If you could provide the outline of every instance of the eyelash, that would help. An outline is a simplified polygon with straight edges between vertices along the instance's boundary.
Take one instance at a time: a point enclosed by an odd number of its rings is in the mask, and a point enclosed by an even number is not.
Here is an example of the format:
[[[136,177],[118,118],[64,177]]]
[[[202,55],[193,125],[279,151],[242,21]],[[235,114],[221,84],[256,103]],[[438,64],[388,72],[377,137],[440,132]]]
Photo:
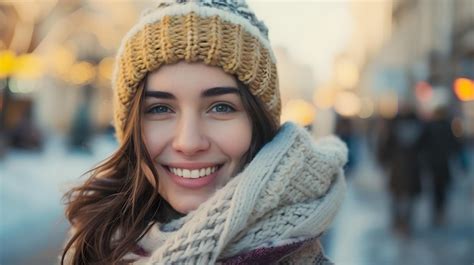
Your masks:
[[[165,105],[157,105],[150,108],[145,112],[148,114],[158,114],[171,113],[173,112],[170,107],[169,107]],[[223,103],[219,103],[214,105],[209,109],[211,110],[215,109],[217,107],[223,107],[227,108],[227,111],[214,111],[217,113],[231,113],[236,111],[236,109],[230,105],[228,104]],[[160,108],[165,108],[167,109],[164,111],[161,109],[161,111],[154,111],[157,110]]]
[[[169,107],[165,105],[157,105],[153,106],[146,111],[147,114],[159,114],[168,113],[172,112],[170,107]],[[157,112],[153,110],[157,110],[159,108],[165,108],[169,111],[165,111]]]
[[[222,106],[228,108],[228,111],[217,112],[217,111],[215,112],[220,113],[231,113],[236,111],[236,109],[230,105],[228,104],[223,103],[219,103],[212,106],[211,110],[217,108],[215,107]]]

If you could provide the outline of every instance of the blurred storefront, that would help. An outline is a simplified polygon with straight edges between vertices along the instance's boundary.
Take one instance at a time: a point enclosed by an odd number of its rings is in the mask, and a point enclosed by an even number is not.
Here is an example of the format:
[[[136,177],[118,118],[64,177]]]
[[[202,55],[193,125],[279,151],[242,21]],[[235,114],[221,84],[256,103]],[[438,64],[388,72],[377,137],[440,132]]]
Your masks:
[[[107,1],[64,1],[49,0],[45,1],[9,2],[0,4],[0,19],[2,23],[0,30],[0,57],[1,121],[2,133],[0,146],[8,146],[12,136],[28,113],[32,116],[31,122],[47,137],[51,133],[68,136],[78,127],[75,122],[80,121],[88,125],[92,132],[100,132],[110,127],[112,111],[110,81],[115,52],[120,39],[135,20],[145,3],[130,1],[113,2]],[[86,115],[91,112],[95,115]]]

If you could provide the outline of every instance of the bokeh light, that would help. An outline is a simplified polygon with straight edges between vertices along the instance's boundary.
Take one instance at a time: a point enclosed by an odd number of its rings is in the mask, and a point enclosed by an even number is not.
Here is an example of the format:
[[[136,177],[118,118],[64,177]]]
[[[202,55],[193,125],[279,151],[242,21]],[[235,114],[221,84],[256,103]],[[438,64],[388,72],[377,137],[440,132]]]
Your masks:
[[[433,89],[431,85],[428,82],[424,81],[419,81],[415,86],[415,94],[418,100],[425,102],[429,101],[432,98],[433,94]]]
[[[359,80],[359,71],[357,65],[352,61],[346,58],[347,59],[341,59],[341,60],[337,62],[336,69],[335,74],[336,72],[336,79],[339,85],[344,88],[354,88],[357,84]]]
[[[334,89],[329,86],[324,86],[317,89],[316,89],[313,95],[313,104],[317,107],[321,109],[328,109],[332,107],[333,107],[335,99],[336,93]]]
[[[454,82],[454,89],[455,93],[459,100],[464,101],[473,101],[474,99],[474,80],[473,80],[466,78],[457,78]]]
[[[0,78],[4,78],[14,73],[15,67],[15,62],[16,56],[14,52],[10,50],[3,50],[1,51],[0,52]]]
[[[282,122],[291,121],[295,122],[302,126],[306,126],[312,124],[316,115],[315,110],[313,105],[306,101],[302,99],[295,99],[288,101],[282,109],[282,116],[281,118]]]
[[[346,116],[351,117],[356,115],[360,112],[361,108],[361,102],[359,98],[355,93],[348,91],[343,91],[339,93],[338,92],[336,99],[334,107],[337,113],[338,113],[343,116]]]
[[[395,92],[391,91],[387,91],[387,92],[381,95],[378,102],[378,111],[381,116],[388,119],[395,117],[398,112],[398,96]]]
[[[74,63],[76,59],[76,52],[71,46],[61,45],[53,48],[50,51],[48,58],[49,65],[54,74],[62,78],[63,79],[67,80],[67,74]]]
[[[358,115],[360,118],[365,119],[372,117],[374,113],[375,109],[375,108],[374,104],[372,100],[368,98],[361,98],[360,103],[361,101],[361,107],[359,112]]]
[[[95,77],[96,73],[96,69],[95,68],[91,63],[83,61],[72,65],[69,71],[68,81],[75,85],[83,85],[92,82]]]
[[[114,58],[109,57],[105,57],[107,58],[102,59],[99,64],[98,67],[98,71],[101,78],[108,80],[110,80],[112,75],[114,62]]]

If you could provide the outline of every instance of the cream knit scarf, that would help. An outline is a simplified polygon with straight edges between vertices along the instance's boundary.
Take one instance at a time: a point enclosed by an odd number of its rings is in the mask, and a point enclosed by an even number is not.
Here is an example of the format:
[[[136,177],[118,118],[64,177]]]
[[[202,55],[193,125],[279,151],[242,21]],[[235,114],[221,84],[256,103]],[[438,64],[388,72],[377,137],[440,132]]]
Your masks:
[[[295,239],[306,239],[316,237],[326,230],[333,219],[343,199],[345,184],[342,168],[347,159],[347,147],[338,139],[332,136],[315,142],[307,131],[291,123],[285,123],[271,142],[264,146],[248,166],[196,210],[183,217],[160,227],[169,232],[164,239],[155,238],[156,245],[151,246],[151,257],[137,261],[141,264],[212,264],[221,259],[276,242],[283,242]],[[153,235],[145,235],[144,241],[153,242]]]

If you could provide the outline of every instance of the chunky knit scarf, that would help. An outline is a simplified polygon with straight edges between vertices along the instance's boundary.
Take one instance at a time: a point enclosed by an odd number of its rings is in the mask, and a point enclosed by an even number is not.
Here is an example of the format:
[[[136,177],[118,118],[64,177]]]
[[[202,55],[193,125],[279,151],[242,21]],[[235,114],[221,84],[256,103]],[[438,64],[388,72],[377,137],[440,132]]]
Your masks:
[[[313,240],[326,230],[333,219],[343,199],[345,184],[342,168],[347,159],[347,147],[338,139],[332,136],[315,142],[307,131],[291,123],[285,123],[271,142],[264,146],[248,166],[208,200],[197,209],[184,217],[163,225],[156,224],[141,240],[140,245],[150,256],[140,258],[136,263],[143,264],[213,264],[217,262],[228,263],[243,253],[248,253],[260,248],[290,245],[296,242],[305,242]],[[300,258],[298,262],[292,262],[291,258],[286,257],[286,264],[302,263]],[[134,253],[126,256],[133,258]]]

